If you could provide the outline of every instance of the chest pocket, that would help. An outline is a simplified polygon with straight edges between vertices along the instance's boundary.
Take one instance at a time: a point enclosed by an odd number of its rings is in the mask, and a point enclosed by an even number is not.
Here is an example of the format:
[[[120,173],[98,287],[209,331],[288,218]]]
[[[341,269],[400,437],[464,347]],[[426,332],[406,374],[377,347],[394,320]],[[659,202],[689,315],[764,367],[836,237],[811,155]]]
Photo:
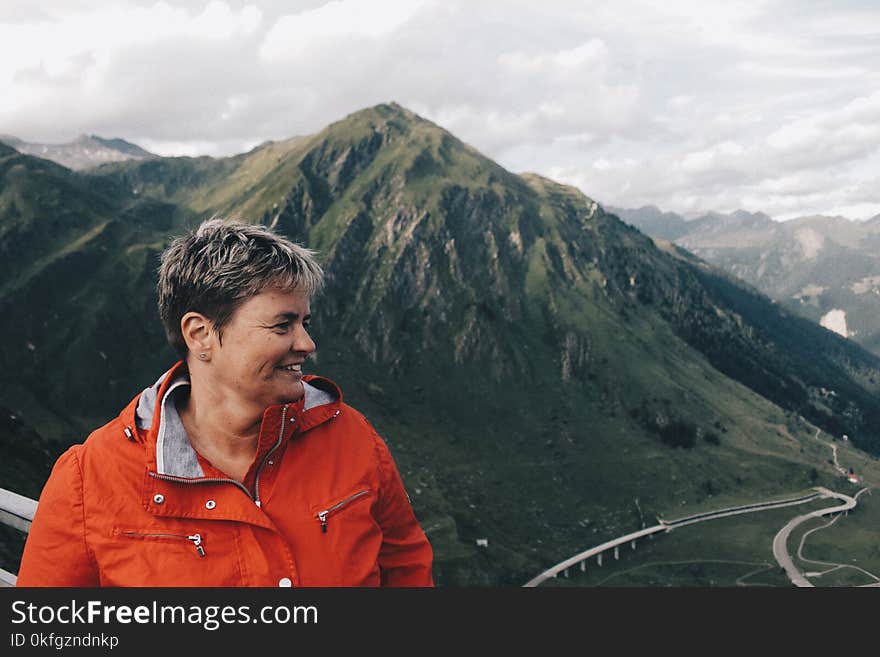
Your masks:
[[[180,545],[180,541],[187,541],[191,543],[196,552],[199,557],[205,557],[206,552],[202,544],[202,534],[197,532],[190,534],[181,534],[158,532],[144,532],[136,530],[119,530],[117,535],[135,540],[142,540],[150,542],[165,543],[173,546]]]
[[[314,511],[314,515],[320,526],[322,534],[328,533],[331,520],[335,523],[349,509],[359,504],[364,504],[370,496],[371,490],[365,487],[355,491],[340,499],[334,500],[318,507]]]
[[[376,498],[376,493],[365,484],[353,486],[346,494],[326,500],[323,504],[312,507],[308,534],[310,538],[310,571],[309,585],[330,586],[374,586],[379,584],[379,554],[382,544],[382,531],[373,514]]]

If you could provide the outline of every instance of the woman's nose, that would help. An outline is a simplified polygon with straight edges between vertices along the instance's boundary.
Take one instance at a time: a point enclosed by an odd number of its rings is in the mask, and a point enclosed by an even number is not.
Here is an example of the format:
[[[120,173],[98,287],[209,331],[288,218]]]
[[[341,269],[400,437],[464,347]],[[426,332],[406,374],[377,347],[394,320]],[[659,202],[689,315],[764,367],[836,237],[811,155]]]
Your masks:
[[[291,350],[296,352],[311,353],[316,350],[316,345],[305,328],[304,327],[295,333],[295,337],[291,346]]]

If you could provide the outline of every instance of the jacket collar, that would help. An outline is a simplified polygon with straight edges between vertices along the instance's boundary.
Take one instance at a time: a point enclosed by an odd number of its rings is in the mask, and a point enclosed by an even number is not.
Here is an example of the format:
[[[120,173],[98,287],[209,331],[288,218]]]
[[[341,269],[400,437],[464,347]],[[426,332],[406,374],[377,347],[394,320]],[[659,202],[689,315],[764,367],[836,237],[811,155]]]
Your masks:
[[[185,479],[197,479],[205,476],[195,451],[190,442],[177,410],[175,402],[176,393],[180,388],[190,385],[189,373],[184,362],[179,361],[152,385],[144,390],[138,398],[134,414],[137,428],[146,432],[146,442],[150,449],[149,461],[153,462],[156,474],[173,476]],[[307,374],[303,381],[305,394],[296,424],[301,433],[338,415],[342,402],[342,393],[338,386],[328,379]],[[265,410],[260,432],[272,431],[273,437],[281,426],[280,418],[286,405],[271,405]]]

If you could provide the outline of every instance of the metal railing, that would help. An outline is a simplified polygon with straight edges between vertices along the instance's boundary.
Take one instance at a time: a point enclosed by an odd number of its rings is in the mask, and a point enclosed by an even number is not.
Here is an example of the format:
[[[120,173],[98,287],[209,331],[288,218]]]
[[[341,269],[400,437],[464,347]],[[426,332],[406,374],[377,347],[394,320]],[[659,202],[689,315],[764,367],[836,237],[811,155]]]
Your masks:
[[[5,489],[0,488],[0,522],[15,528],[25,533],[29,532],[37,506],[37,501]],[[0,568],[0,586],[7,587],[15,586],[17,579],[16,575]]]

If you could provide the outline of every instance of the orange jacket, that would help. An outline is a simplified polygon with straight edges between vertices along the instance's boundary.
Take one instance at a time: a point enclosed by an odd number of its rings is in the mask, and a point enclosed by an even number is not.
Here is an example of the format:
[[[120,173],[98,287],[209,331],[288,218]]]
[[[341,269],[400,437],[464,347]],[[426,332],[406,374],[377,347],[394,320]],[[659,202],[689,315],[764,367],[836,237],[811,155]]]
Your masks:
[[[189,385],[184,364],[180,362],[152,387],[134,399],[117,417],[60,456],[42,492],[22,558],[17,586],[432,586],[432,549],[414,514],[397,469],[385,443],[361,414],[342,402],[341,390],[330,380],[306,375],[306,396],[297,403],[269,407],[264,413],[256,460],[245,480],[246,486],[224,476],[199,457],[186,439],[170,394],[176,386]]]

